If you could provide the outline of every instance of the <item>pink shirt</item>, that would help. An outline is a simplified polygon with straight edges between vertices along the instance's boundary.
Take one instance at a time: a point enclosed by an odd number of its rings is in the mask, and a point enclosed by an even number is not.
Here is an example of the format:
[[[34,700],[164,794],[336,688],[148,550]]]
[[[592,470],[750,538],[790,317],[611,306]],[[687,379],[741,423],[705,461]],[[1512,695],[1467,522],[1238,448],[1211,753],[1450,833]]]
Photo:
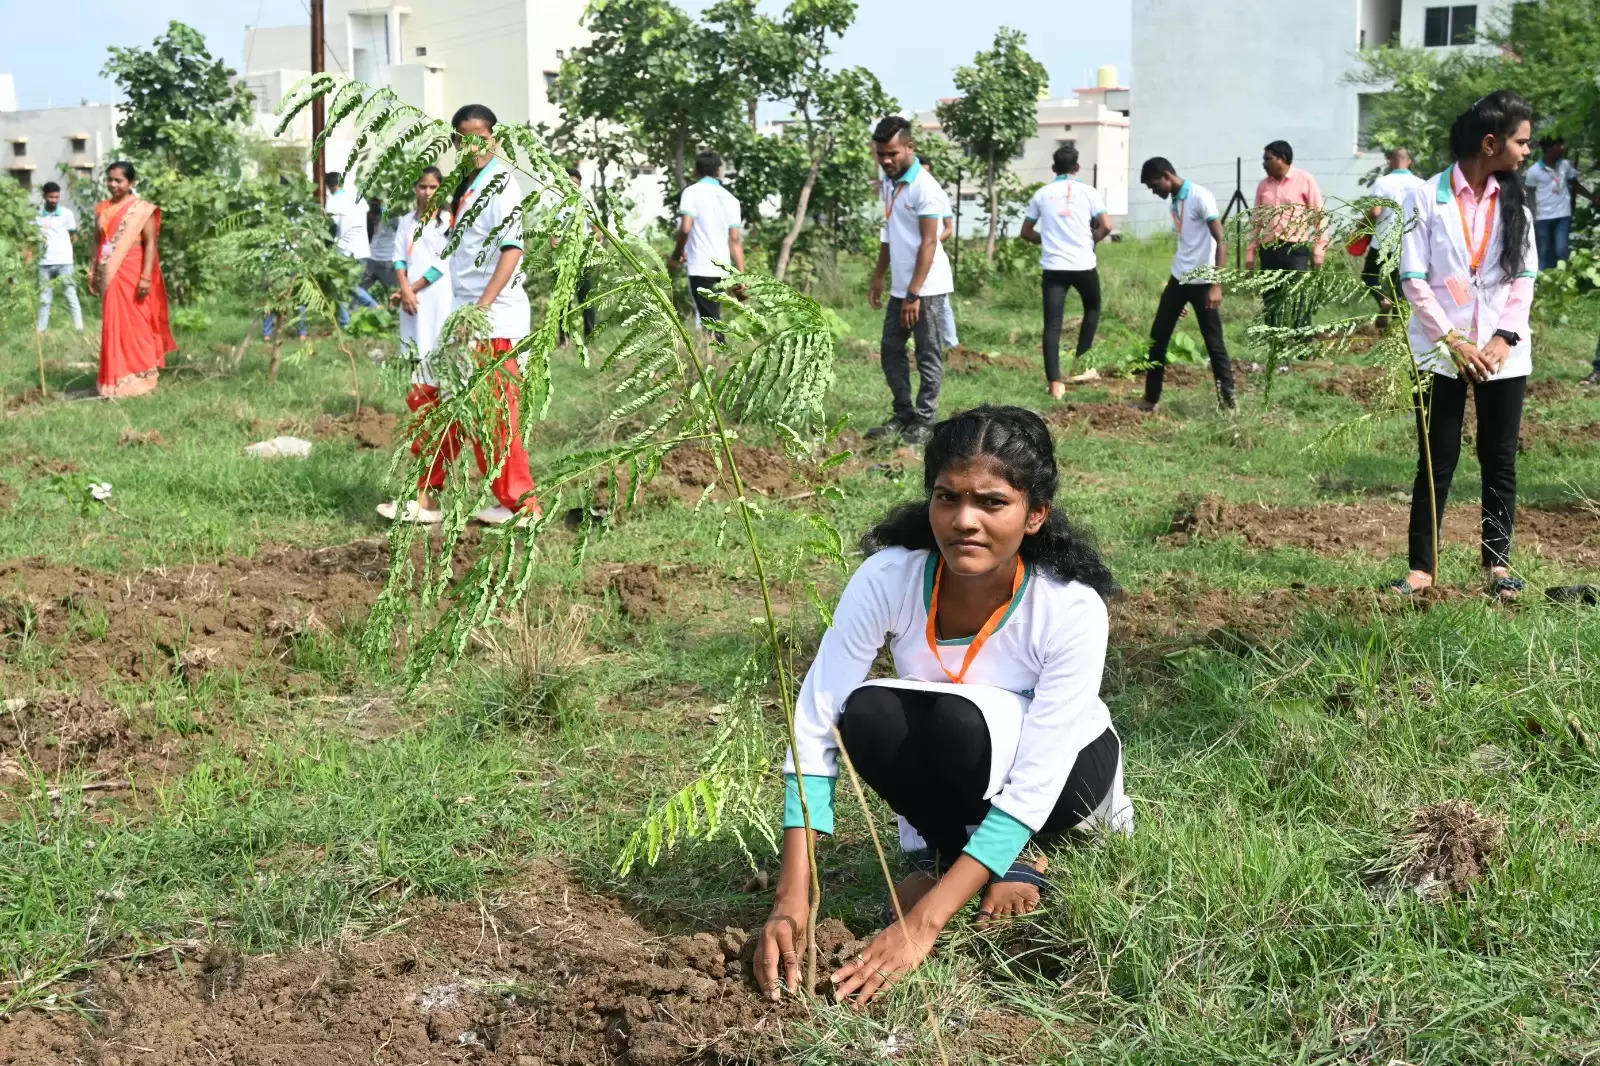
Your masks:
[[[1255,199],[1255,208],[1272,208],[1255,226],[1254,238],[1246,251],[1246,266],[1253,264],[1257,247],[1262,244],[1288,243],[1293,244],[1314,244],[1318,251],[1324,250],[1328,242],[1316,217],[1298,218],[1294,205],[1305,208],[1308,216],[1321,209],[1323,198],[1315,178],[1307,171],[1292,167],[1282,179],[1267,177],[1258,182]]]
[[[1454,194],[1465,214],[1472,248],[1483,238],[1488,212],[1498,210],[1498,180],[1492,173],[1488,177],[1481,197],[1472,190],[1458,164],[1450,169],[1450,179]],[[1422,321],[1428,338],[1434,341],[1442,339],[1452,328],[1444,311],[1427,281],[1422,279],[1409,279],[1402,283],[1402,290],[1412,305],[1414,314]],[[1499,328],[1521,334],[1527,334],[1535,279],[1520,276],[1512,281],[1506,303],[1499,320]],[[1499,224],[1498,215],[1494,220],[1495,225]]]

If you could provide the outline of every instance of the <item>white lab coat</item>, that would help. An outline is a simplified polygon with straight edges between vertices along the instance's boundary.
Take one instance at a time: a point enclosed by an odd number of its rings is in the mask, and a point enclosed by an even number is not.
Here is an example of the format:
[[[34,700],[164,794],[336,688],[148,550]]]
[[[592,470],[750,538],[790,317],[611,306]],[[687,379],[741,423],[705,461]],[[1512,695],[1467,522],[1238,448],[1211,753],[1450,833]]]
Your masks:
[[[420,361],[412,376],[414,384],[437,385],[431,369],[430,356],[439,345],[444,323],[454,307],[449,260],[443,254],[449,239],[448,212],[441,212],[419,231],[416,212],[412,211],[401,217],[396,230],[397,266],[403,260],[407,277],[414,285],[432,268],[440,275],[418,294],[418,310],[415,315],[402,311],[400,317],[400,335],[402,342],[414,342]]]

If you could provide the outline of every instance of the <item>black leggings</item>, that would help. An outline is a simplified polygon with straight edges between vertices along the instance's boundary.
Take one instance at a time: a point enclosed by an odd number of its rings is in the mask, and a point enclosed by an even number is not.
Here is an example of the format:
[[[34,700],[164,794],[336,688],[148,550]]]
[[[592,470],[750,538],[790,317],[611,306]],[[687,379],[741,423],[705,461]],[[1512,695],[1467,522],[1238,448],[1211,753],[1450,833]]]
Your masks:
[[[1047,381],[1062,381],[1059,359],[1060,340],[1066,295],[1069,288],[1076,290],[1082,301],[1084,311],[1076,346],[1076,354],[1080,356],[1092,346],[1101,313],[1101,292],[1097,268],[1077,271],[1043,270],[1042,289],[1044,314],[1043,354]]]
[[[981,822],[991,806],[983,797],[990,775],[991,743],[980,708],[964,697],[952,694],[868,685],[858,688],[846,699],[838,725],[844,748],[861,779],[911,825],[936,852],[941,872],[954,863],[969,839],[967,827]],[[1104,801],[1111,790],[1120,761],[1120,741],[1109,728],[1078,755],[1056,805],[1036,838],[1047,841],[1079,825]]]
[[[1516,462],[1527,377],[1517,377],[1472,385],[1477,412],[1476,448],[1482,474],[1482,564],[1486,567],[1507,567],[1516,509]],[[1420,447],[1409,522],[1409,557],[1411,569],[1431,572],[1435,569],[1426,460],[1421,443],[1425,434],[1431,456],[1436,514],[1432,517],[1442,525],[1445,505],[1460,454],[1468,382],[1435,373],[1426,385],[1430,392],[1429,419],[1425,424],[1421,404],[1414,408]]]

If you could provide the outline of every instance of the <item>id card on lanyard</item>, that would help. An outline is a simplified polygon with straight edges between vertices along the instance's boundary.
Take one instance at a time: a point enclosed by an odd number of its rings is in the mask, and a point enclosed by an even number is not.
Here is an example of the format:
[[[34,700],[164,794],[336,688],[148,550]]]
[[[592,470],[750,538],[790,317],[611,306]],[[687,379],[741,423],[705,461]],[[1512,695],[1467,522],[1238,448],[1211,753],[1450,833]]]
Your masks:
[[[1480,213],[1485,215],[1481,239],[1474,248],[1469,216],[1461,196],[1457,195],[1455,199],[1463,235],[1463,248],[1468,258],[1469,276],[1466,280],[1452,275],[1446,282],[1447,288],[1458,307],[1466,307],[1473,303],[1476,297],[1474,290],[1479,286],[1479,272],[1487,251],[1493,233],[1498,194],[1497,189],[1490,193]]]

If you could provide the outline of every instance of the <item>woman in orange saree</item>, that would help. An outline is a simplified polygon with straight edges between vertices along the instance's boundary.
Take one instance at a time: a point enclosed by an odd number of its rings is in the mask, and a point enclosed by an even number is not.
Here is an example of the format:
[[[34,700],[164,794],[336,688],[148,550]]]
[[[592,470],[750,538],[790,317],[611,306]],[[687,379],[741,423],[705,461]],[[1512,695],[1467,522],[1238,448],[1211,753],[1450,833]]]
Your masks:
[[[167,296],[161,272],[158,244],[161,211],[134,193],[135,170],[131,163],[120,161],[109,164],[106,181],[110,198],[95,207],[99,245],[98,257],[90,273],[90,292],[101,299],[103,320],[98,392],[103,397],[122,398],[153,392],[167,355],[177,347],[169,327]]]

